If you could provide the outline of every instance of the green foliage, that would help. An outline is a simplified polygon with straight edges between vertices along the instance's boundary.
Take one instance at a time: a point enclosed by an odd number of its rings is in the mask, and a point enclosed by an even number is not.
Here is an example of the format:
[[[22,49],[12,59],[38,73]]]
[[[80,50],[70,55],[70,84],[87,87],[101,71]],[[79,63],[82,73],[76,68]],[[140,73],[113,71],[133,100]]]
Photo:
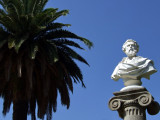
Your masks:
[[[60,11],[56,8],[51,8],[43,9],[48,1],[49,0],[0,0],[0,5],[4,8],[0,10],[0,73],[1,71],[0,78],[0,95],[4,98],[3,111],[4,115],[9,111],[10,105],[13,101],[24,100],[28,101],[28,113],[32,115],[32,120],[35,120],[35,112],[36,102],[38,105],[38,117],[42,119],[46,113],[47,117],[47,120],[51,120],[52,116],[52,111],[56,112],[57,96],[59,91],[61,98],[61,103],[69,108],[70,102],[69,94],[69,90],[73,93],[73,85],[72,80],[76,83],[79,82],[85,87],[83,81],[83,77],[80,69],[77,65],[74,60],[75,59],[79,61],[88,65],[87,61],[72,49],[70,48],[72,47],[84,50],[75,40],[78,40],[84,43],[88,48],[92,48],[92,42],[69,31],[63,28],[71,25],[55,22],[56,19],[60,17],[68,14],[69,10],[62,10]]]

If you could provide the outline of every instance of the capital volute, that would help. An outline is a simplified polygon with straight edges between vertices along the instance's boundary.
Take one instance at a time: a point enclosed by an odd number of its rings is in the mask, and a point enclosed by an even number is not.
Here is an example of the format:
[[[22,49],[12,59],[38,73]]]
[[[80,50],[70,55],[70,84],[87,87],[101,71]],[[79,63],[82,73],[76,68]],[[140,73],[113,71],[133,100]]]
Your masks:
[[[121,100],[119,99],[113,98],[109,101],[108,105],[110,109],[114,111],[119,109],[121,106]]]
[[[140,106],[144,106],[145,107],[149,105],[150,105],[153,100],[153,96],[152,98],[151,94],[147,93],[149,94],[143,94],[138,97],[138,102]]]

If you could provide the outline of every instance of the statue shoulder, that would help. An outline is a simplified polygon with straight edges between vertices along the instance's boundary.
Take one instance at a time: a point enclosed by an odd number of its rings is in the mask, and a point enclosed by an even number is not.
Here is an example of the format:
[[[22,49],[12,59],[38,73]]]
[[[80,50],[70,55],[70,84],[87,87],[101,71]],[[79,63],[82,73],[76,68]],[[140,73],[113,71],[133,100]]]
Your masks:
[[[148,63],[146,64],[150,63],[154,64],[153,61],[147,58],[141,57],[142,56],[137,56],[136,61],[139,63]]]
[[[148,59],[141,56],[137,56],[138,59]]]
[[[146,60],[150,60],[147,58],[145,58],[141,56],[137,56],[136,59],[141,61]]]
[[[128,57],[123,57],[122,61],[119,63],[123,63],[126,59]]]

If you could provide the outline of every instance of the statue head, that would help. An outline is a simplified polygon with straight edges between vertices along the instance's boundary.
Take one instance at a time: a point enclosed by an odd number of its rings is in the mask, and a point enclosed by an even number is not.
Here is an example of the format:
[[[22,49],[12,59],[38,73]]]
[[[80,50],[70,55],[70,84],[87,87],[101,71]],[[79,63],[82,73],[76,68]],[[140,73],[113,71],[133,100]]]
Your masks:
[[[139,50],[139,46],[136,41],[132,40],[133,39],[129,39],[123,44],[122,48],[123,52],[129,57],[133,57],[136,56],[136,55]]]

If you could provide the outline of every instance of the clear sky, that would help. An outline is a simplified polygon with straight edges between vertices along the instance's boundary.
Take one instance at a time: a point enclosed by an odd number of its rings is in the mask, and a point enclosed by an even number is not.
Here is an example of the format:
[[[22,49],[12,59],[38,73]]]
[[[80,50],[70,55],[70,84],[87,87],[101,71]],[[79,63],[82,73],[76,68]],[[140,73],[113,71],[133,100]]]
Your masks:
[[[94,47],[89,51],[86,47],[86,51],[78,51],[88,62],[90,65],[90,67],[80,63],[78,63],[81,69],[84,76],[84,81],[87,88],[82,88],[80,84],[74,84],[74,93],[70,95],[71,101],[71,105],[68,111],[65,106],[62,106],[60,102],[60,98],[58,98],[58,105],[57,112],[53,114],[53,120],[120,120],[116,111],[111,111],[108,107],[108,102],[111,97],[113,97],[112,93],[120,90],[123,86],[122,79],[117,82],[113,81],[110,77],[115,67],[121,60],[126,55],[122,52],[121,48],[126,39],[130,38],[135,40],[139,43],[140,49],[138,55],[148,58],[153,60],[156,68],[158,72],[152,75],[150,80],[142,79],[143,84],[153,96],[156,101],[160,102],[160,65],[160,22],[160,0],[50,0],[46,7],[51,7],[58,8],[61,10],[66,9],[70,9],[70,14],[57,20],[60,22],[67,23],[73,25],[67,29],[73,32],[90,40],[94,43]],[[0,120],[10,120],[12,117],[12,107],[10,112],[5,118],[0,114]],[[147,115],[147,120],[159,120],[160,114],[153,116]],[[0,112],[2,111],[2,99],[0,102]]]

